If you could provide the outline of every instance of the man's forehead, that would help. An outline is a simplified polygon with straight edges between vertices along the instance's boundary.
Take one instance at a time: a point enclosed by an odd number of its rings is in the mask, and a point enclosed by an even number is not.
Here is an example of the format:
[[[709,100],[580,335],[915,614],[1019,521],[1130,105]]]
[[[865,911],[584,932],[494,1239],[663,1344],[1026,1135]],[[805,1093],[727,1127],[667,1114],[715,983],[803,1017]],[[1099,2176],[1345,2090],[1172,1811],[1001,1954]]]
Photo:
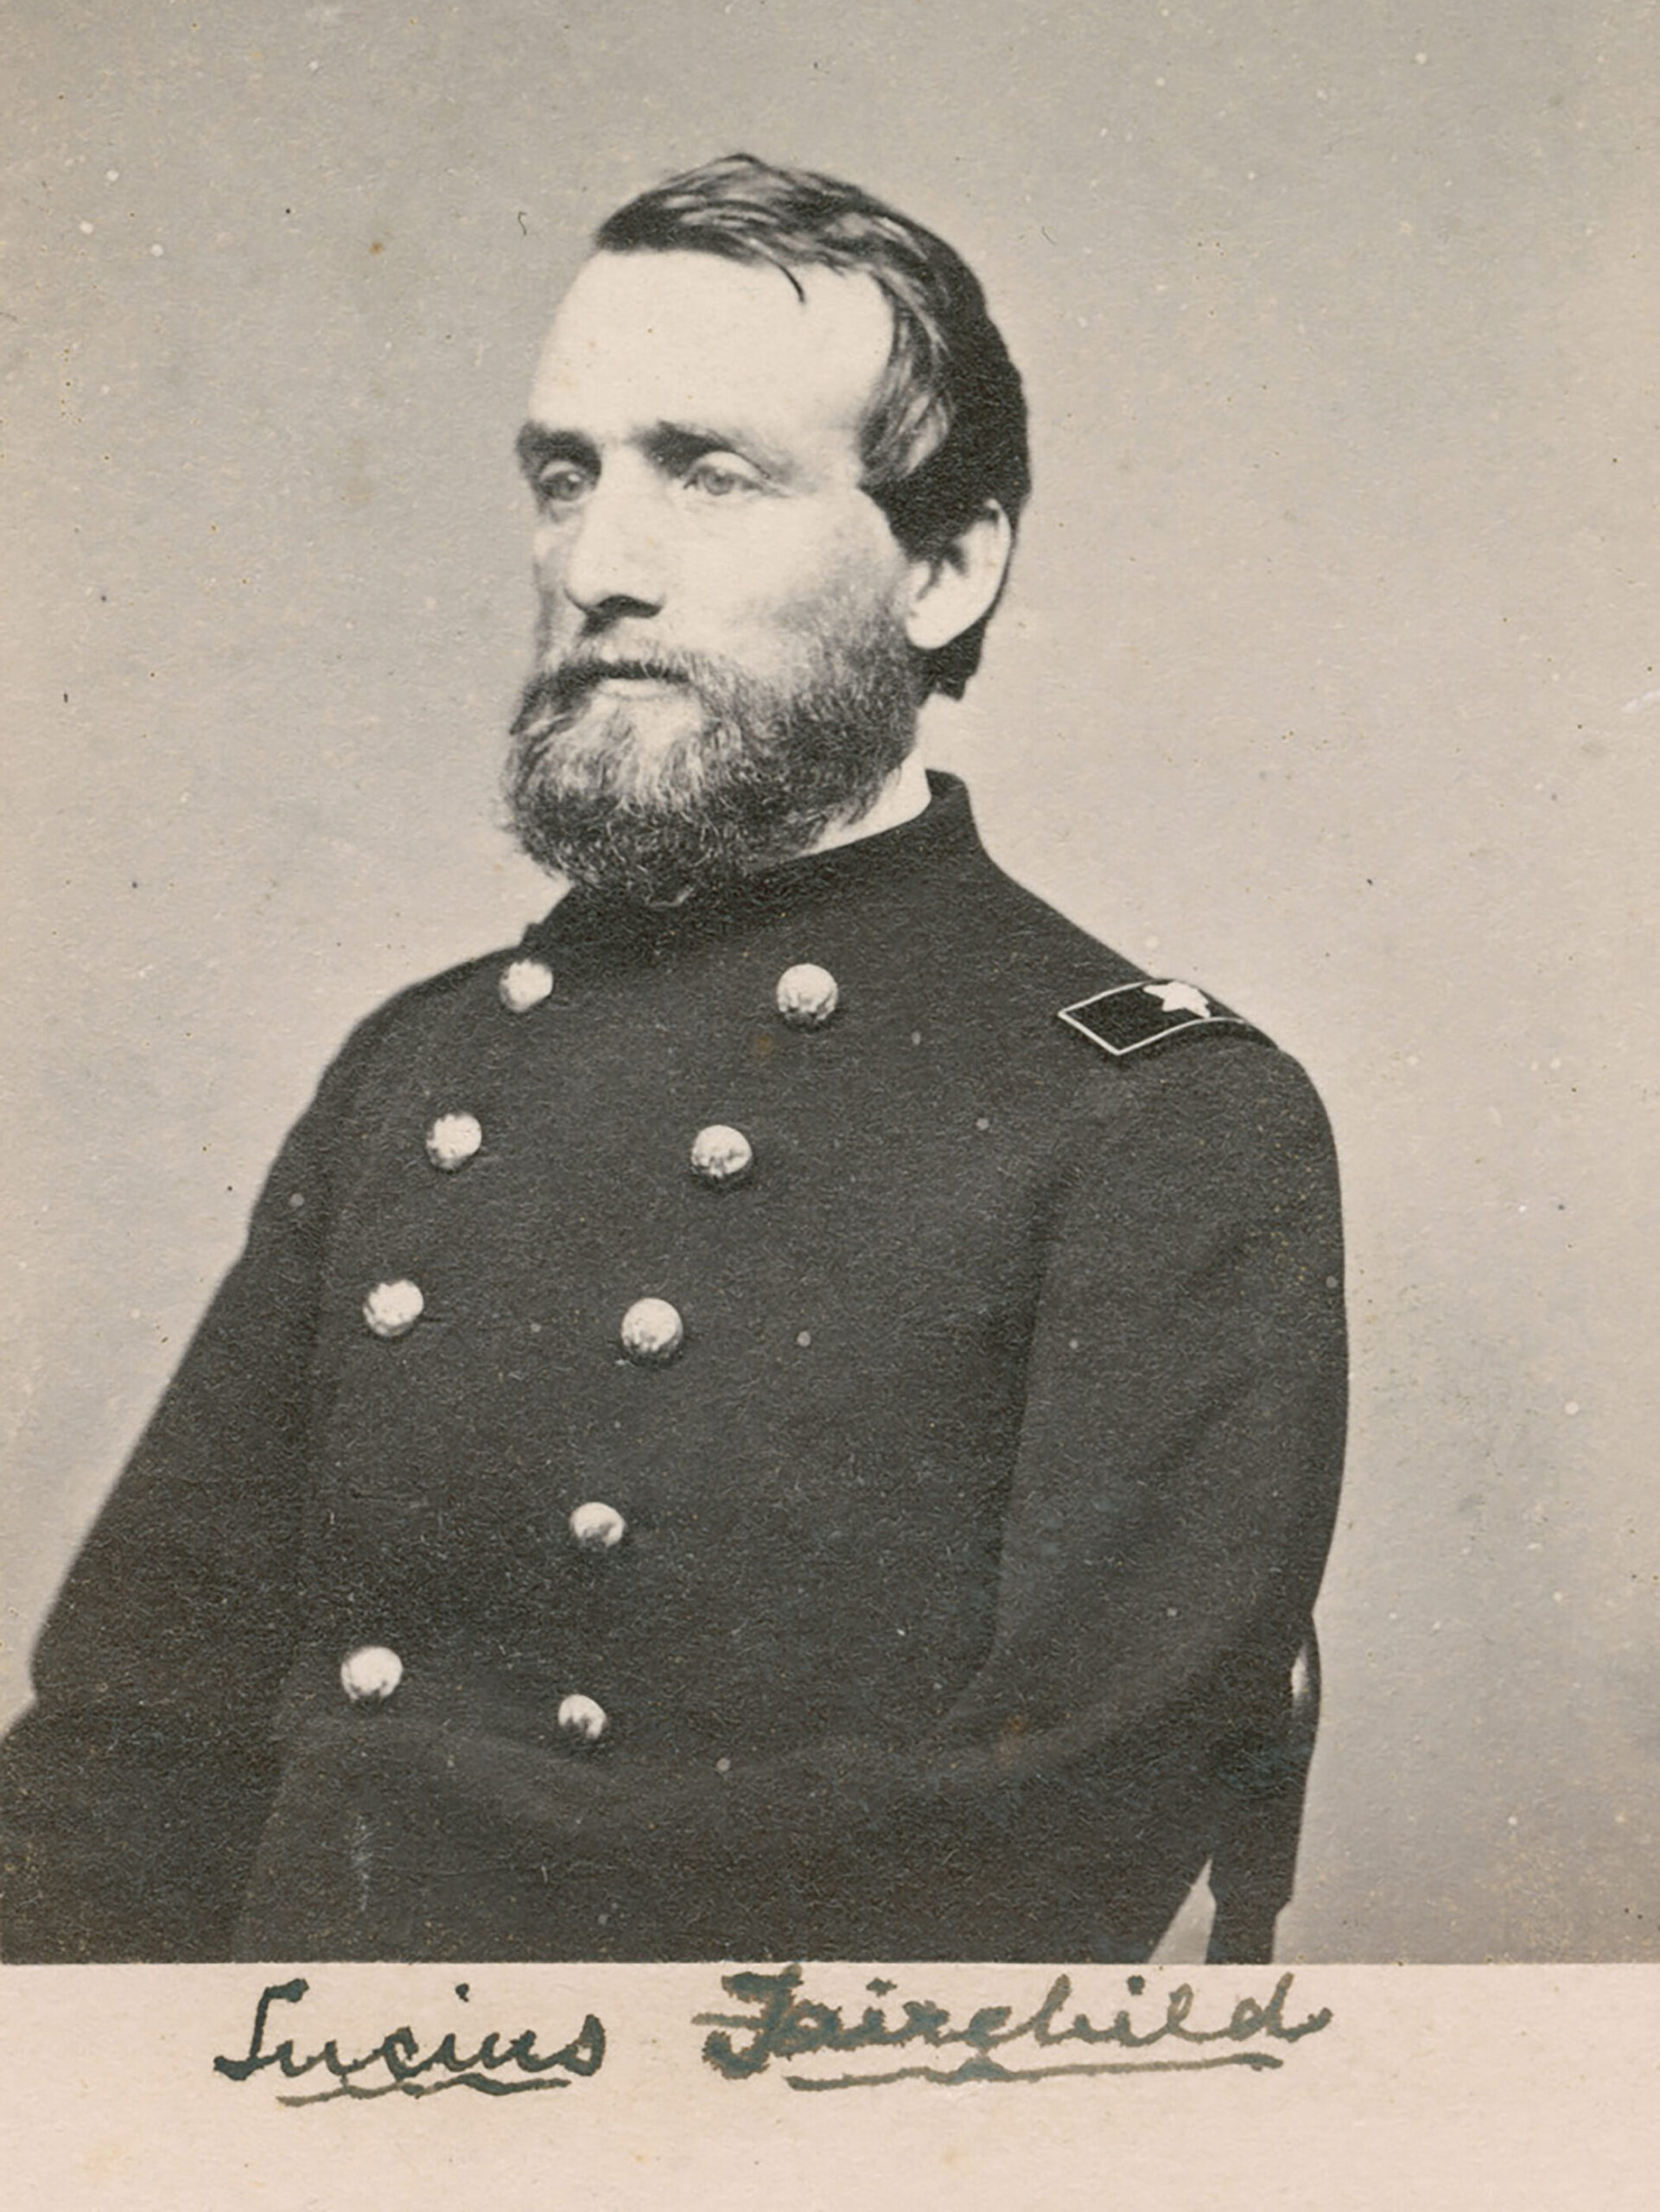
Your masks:
[[[540,424],[614,435],[659,420],[735,418],[823,435],[843,431],[855,438],[892,346],[891,312],[880,288],[868,277],[810,265],[787,274],[773,264],[735,262],[696,251],[598,253],[584,264],[562,302],[537,366],[530,417]]]

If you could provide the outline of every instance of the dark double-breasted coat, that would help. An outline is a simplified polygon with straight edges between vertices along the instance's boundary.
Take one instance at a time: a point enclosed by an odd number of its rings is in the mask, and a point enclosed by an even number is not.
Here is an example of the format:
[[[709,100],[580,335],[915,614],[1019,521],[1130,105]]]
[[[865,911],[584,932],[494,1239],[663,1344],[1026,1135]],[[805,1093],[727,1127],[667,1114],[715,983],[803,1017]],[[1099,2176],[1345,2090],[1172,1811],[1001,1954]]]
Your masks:
[[[960,785],[942,778],[915,822],[660,912],[573,892],[519,945],[402,994],[354,1033],[278,1158],[235,1265],[67,1583],[39,1647],[36,1702],[4,1748],[8,1952],[13,1958],[892,1956],[1136,1957],[1155,1940],[1214,1841],[1220,1747],[1275,1694],[1307,1622],[1332,1529],[1342,1445],[1344,1362],[1336,1179],[1324,1115],[1296,1065],[1190,985],[1152,981],[1010,882],[982,852]]]

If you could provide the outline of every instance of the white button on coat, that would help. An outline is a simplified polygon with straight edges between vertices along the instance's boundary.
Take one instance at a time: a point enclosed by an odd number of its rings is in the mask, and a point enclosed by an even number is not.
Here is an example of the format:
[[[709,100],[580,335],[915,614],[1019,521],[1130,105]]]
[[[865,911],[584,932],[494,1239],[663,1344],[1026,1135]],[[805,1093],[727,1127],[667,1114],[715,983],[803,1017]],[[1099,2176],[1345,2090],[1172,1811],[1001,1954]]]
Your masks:
[[[684,1327],[681,1316],[672,1305],[654,1296],[638,1300],[625,1311],[619,1333],[624,1351],[631,1359],[642,1363],[660,1363],[674,1358],[684,1341]]]
[[[480,1122],[471,1113],[448,1113],[437,1118],[428,1131],[425,1141],[427,1154],[434,1167],[450,1173],[463,1166],[478,1154],[484,1140]]]
[[[557,1713],[558,1726],[565,1733],[586,1744],[596,1743],[607,1729],[608,1718],[602,1707],[593,1699],[579,1694],[571,1694],[562,1699]]]
[[[347,1698],[353,1703],[380,1703],[390,1698],[399,1686],[404,1671],[399,1656],[387,1647],[366,1646],[355,1649],[344,1658],[340,1671],[340,1683]]]
[[[569,1524],[573,1538],[584,1551],[599,1554],[614,1548],[621,1541],[627,1527],[624,1517],[616,1509],[602,1502],[590,1501],[578,1505],[569,1515]]]
[[[839,988],[832,974],[813,963],[800,963],[787,969],[779,979],[774,997],[779,1013],[791,1027],[816,1028],[828,1022],[836,1011],[839,1000]]]
[[[690,1156],[692,1168],[702,1179],[716,1188],[736,1184],[748,1174],[754,1160],[752,1145],[741,1131],[726,1125],[710,1125],[700,1130],[693,1141]]]
[[[512,1014],[524,1014],[550,996],[555,981],[550,969],[540,960],[523,959],[513,961],[503,972],[499,982],[499,993],[502,1004]]]
[[[373,1334],[384,1339],[398,1338],[414,1326],[424,1310],[424,1297],[417,1284],[404,1278],[376,1285],[365,1299],[362,1309],[365,1322]]]

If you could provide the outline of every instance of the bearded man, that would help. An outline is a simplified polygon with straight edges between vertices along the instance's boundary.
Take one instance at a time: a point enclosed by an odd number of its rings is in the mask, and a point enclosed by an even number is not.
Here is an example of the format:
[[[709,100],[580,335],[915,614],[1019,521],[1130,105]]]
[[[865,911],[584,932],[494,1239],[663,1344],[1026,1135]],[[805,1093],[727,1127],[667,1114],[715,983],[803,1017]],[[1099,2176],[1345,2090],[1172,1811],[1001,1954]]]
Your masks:
[[[961,785],[917,763],[919,707],[973,674],[1029,486],[1021,388],[972,275],[944,242],[849,185],[732,156],[649,192],[603,225],[542,353],[518,451],[534,499],[538,629],[506,780],[518,837],[567,888],[520,944],[404,993],[355,1032],[277,1161],[234,1268],[67,1583],[38,1650],[37,1701],[7,1744],[7,1948],[13,1958],[1145,1958],[1197,1876],[1298,1783],[1285,1713],[1332,1529],[1341,1452],[1345,1366],[1336,1184],[1324,1116],[1295,1064],[1192,982],[1145,976],[1004,878],[980,849]]]

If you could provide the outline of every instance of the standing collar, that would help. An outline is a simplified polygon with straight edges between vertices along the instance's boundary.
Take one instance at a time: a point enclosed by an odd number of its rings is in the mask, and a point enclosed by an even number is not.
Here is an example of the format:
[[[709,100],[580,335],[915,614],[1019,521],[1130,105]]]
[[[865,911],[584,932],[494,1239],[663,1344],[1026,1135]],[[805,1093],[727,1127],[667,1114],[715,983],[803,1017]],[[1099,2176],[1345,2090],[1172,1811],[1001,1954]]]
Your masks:
[[[527,934],[527,942],[544,944],[605,940],[658,943],[738,931],[792,918],[830,902],[878,898],[982,853],[967,790],[961,779],[944,771],[928,770],[930,802],[925,811],[882,832],[788,861],[736,881],[696,889],[678,905],[655,907],[613,893],[576,886]]]

